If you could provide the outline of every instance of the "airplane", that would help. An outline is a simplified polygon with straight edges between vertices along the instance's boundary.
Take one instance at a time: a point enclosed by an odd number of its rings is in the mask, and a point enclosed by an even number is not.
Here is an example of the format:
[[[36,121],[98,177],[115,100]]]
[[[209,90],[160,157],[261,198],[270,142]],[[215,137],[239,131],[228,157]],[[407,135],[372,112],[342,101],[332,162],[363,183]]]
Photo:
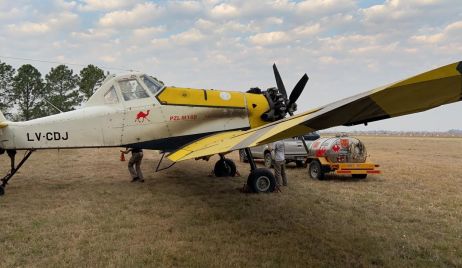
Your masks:
[[[244,149],[250,164],[250,173],[247,180],[248,188],[255,193],[275,191],[276,185],[273,173],[265,168],[257,168],[248,148],[340,125],[352,126],[423,111],[442,105],[460,101],[462,97],[462,62],[456,62],[424,73],[295,115],[298,100],[308,80],[308,76],[304,74],[289,96],[275,63],[273,69],[277,86],[264,90],[252,88],[246,92],[185,88],[166,86],[153,77],[142,73],[108,76],[82,108],[45,117],[22,122],[10,122],[0,112],[0,154],[7,153],[11,161],[11,170],[1,181],[0,195],[4,194],[8,182],[35,150],[50,149],[125,147],[159,150],[164,153],[173,163],[190,159],[208,159],[214,155],[220,155],[213,172],[219,176],[235,176],[237,166],[225,155],[235,150]],[[19,164],[15,165],[15,155],[18,150],[27,150]]]

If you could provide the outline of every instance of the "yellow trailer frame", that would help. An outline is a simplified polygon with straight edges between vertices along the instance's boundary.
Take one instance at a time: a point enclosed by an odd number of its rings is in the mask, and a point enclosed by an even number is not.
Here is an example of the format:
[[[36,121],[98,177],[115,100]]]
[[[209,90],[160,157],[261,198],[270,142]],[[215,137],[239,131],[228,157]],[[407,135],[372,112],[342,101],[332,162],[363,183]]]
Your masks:
[[[356,163],[333,163],[328,161],[326,157],[311,157],[307,159],[307,163],[309,167],[309,172],[310,176],[316,179],[323,179],[325,173],[332,172],[336,174],[347,175],[351,175],[356,178],[366,178],[368,174],[381,174],[381,171],[377,168],[381,167],[379,165],[372,162]],[[319,162],[320,165],[317,172],[320,175],[312,175],[312,170],[311,163],[313,162]],[[316,169],[316,167],[313,168]]]

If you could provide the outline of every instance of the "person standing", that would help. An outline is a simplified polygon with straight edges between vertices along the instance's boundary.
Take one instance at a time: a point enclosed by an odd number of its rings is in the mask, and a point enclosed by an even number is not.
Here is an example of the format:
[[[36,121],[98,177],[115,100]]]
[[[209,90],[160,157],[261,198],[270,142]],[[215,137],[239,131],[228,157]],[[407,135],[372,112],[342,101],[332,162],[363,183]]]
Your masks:
[[[281,181],[282,179],[282,184],[283,186],[287,186],[287,179],[285,169],[285,151],[284,142],[282,141],[278,141],[273,144],[274,158],[275,162],[273,166],[274,166],[276,182],[279,187],[281,185]]]
[[[134,148],[127,148],[125,151],[121,150],[122,153],[126,154],[130,152],[132,153],[132,155],[128,163],[128,169],[132,178],[132,182],[137,182],[135,181],[144,182],[143,173],[142,175],[141,166],[141,162],[143,157],[143,153],[142,149]]]

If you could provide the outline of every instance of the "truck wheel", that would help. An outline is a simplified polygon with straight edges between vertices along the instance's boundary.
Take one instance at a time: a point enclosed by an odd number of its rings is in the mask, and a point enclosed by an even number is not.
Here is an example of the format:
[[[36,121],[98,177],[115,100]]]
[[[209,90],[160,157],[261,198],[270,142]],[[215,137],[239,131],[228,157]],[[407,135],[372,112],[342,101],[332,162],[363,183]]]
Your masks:
[[[311,178],[321,180],[325,179],[324,178],[324,174],[322,170],[322,167],[319,161],[315,160],[316,161],[312,161],[309,165],[308,172]]]
[[[234,177],[236,173],[236,166],[234,162],[230,159],[224,158],[226,159],[221,159],[216,162],[214,169],[214,173],[216,177]]]
[[[269,169],[263,168],[258,168],[250,172],[247,182],[248,187],[255,193],[266,192],[273,192],[276,186],[276,182],[275,178],[273,174]]]
[[[240,162],[242,162],[247,163],[248,161],[247,156],[244,150],[242,148],[240,151],[239,149],[239,154]]]
[[[298,161],[295,161],[297,167],[303,167],[304,165],[303,161],[296,160]]]
[[[367,174],[352,174],[352,177],[358,179],[365,179],[367,176]]]
[[[265,152],[264,157],[264,163],[265,167],[270,168],[273,166],[273,162],[272,157],[270,152]]]

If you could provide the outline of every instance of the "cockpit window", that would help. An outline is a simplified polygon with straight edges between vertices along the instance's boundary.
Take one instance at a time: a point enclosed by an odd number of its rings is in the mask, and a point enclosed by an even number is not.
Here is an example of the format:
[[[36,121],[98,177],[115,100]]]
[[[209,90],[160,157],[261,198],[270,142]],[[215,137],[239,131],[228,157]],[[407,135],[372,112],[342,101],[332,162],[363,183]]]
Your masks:
[[[137,99],[148,98],[149,96],[136,79],[129,79],[131,80],[127,80],[119,81],[119,86],[121,90],[122,95],[125,101],[127,101]]]
[[[163,86],[159,82],[152,78],[146,75],[143,75],[142,78],[144,83],[148,88],[151,92],[153,94],[157,93]]]
[[[119,100],[115,89],[113,85],[105,94],[104,97],[106,105],[107,104],[115,104],[119,102]]]

